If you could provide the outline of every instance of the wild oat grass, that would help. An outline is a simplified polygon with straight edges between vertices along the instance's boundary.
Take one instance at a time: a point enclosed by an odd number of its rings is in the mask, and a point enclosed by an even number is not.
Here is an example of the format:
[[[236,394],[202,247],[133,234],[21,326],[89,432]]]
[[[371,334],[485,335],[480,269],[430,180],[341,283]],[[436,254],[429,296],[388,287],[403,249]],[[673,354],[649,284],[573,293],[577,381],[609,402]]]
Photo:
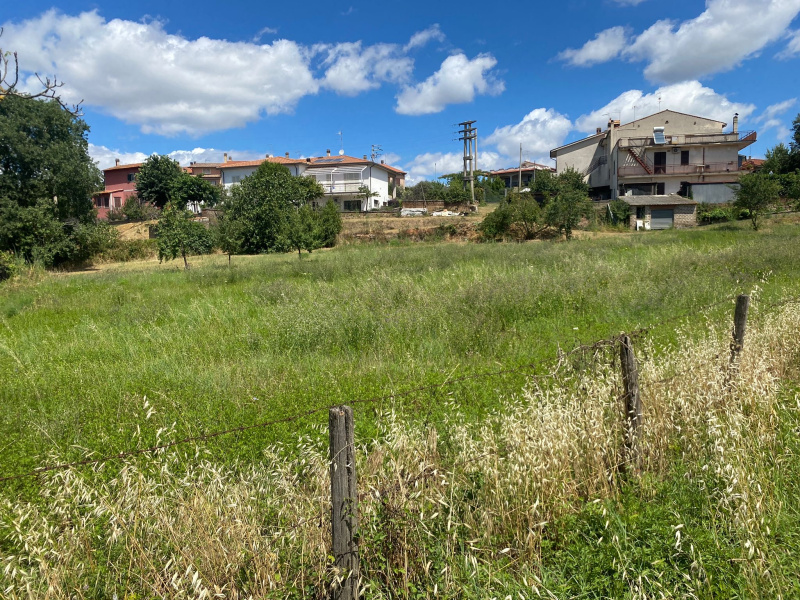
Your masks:
[[[610,597],[646,598],[793,597],[799,552],[773,531],[791,502],[776,473],[793,459],[780,430],[787,419],[799,424],[800,395],[784,393],[786,381],[797,381],[800,364],[800,305],[794,302],[762,314],[755,303],[742,357],[729,366],[729,323],[707,322],[702,334],[679,330],[674,342],[639,344],[640,380],[645,408],[641,472],[618,473],[624,435],[619,376],[611,354],[576,369],[565,362],[550,377],[533,379],[516,395],[499,399],[496,409],[483,420],[466,419],[460,406],[452,402],[435,422],[409,421],[391,409],[377,415],[378,434],[357,440],[363,589],[368,598]],[[273,445],[253,464],[219,464],[205,458],[202,447],[187,455],[178,450],[123,464],[111,478],[102,470],[73,470],[42,476],[42,502],[4,501],[0,512],[1,590],[5,598],[244,598],[323,597],[334,574],[329,555],[327,449],[318,434],[297,439],[298,455]],[[675,476],[677,463],[683,466],[678,484],[698,488],[711,542],[685,522],[693,507],[676,499],[666,510],[670,522],[657,529],[654,521],[625,528],[626,497],[635,494],[639,513],[658,498],[655,489]],[[614,557],[597,576],[614,578],[613,588],[576,590],[583,573],[561,578],[558,566],[569,563],[577,545],[563,544],[568,523],[597,521],[577,532],[594,554]],[[662,544],[663,559],[639,565],[630,556],[637,535]],[[731,572],[736,588],[720,588]],[[719,565],[714,552],[731,557]],[[168,430],[159,433],[167,440],[176,433]]]

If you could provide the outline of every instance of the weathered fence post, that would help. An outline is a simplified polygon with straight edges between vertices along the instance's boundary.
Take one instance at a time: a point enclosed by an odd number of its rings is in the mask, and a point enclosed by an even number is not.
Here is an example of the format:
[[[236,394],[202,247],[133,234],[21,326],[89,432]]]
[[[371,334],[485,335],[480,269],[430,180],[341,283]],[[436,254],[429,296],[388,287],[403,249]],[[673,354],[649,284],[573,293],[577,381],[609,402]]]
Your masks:
[[[732,365],[736,362],[743,347],[745,335],[749,305],[750,297],[747,295],[739,295],[737,298],[734,320],[734,325],[732,335],[730,363]]]
[[[624,335],[621,340],[620,354],[624,391],[625,421],[626,428],[625,447],[621,469],[624,471],[628,464],[632,464],[635,470],[639,468],[639,439],[641,427],[643,423],[643,408],[640,395],[638,379],[638,368],[630,336]]]
[[[355,600],[358,594],[359,579],[359,559],[357,539],[358,513],[358,500],[356,486],[353,410],[348,406],[340,406],[329,410],[330,469],[332,508],[331,516],[332,532],[332,552],[338,572],[338,579],[333,583],[332,600]]]

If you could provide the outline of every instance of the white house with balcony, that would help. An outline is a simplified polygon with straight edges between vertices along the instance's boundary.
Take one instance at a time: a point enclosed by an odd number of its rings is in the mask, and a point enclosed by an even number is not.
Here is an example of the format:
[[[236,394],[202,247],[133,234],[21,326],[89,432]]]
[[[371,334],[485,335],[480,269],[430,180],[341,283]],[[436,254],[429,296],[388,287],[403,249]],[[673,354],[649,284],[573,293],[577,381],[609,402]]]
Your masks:
[[[743,156],[739,152],[756,141],[756,131],[738,132],[738,115],[734,115],[732,129],[726,133],[726,123],[670,110],[666,110],[626,124],[610,120],[607,129],[598,128],[596,134],[552,150],[549,155],[556,160],[558,174],[571,167],[583,173],[594,197],[602,200],[628,196],[667,196],[673,194],[692,198],[698,202],[719,203],[731,201],[742,169]]]
[[[335,202],[341,211],[363,212],[380,208],[386,205],[397,196],[404,186],[406,172],[383,163],[369,160],[365,155],[363,159],[344,155],[331,155],[329,150],[325,156],[291,159],[288,154],[283,157],[268,156],[263,159],[255,161],[226,161],[219,166],[222,176],[222,185],[228,188],[239,183],[246,177],[254,173],[263,162],[273,162],[286,166],[294,176],[313,176],[324,190],[324,197],[313,204],[321,205],[329,201]]]

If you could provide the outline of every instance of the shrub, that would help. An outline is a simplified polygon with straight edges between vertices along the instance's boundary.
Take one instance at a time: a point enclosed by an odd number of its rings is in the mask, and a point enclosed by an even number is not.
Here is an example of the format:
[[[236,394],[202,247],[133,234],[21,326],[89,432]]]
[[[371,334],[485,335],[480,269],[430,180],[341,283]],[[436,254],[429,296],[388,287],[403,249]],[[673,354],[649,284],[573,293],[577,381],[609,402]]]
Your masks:
[[[11,278],[17,274],[18,268],[17,262],[14,254],[6,251],[0,251],[0,282]]]
[[[724,222],[728,222],[734,218],[731,208],[727,205],[701,203],[697,209],[697,218],[700,223],[708,224]]]
[[[618,198],[611,201],[609,205],[609,216],[612,224],[619,224],[617,223],[627,224],[631,214],[631,206],[623,199]]]

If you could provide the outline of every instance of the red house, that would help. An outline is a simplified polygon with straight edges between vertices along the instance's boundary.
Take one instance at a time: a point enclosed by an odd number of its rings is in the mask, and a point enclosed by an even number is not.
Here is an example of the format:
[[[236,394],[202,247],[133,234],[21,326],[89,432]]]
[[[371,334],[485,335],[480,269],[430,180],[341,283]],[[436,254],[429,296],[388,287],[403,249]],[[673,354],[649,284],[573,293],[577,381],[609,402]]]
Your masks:
[[[98,213],[98,218],[106,220],[109,210],[122,208],[127,198],[136,194],[135,180],[142,163],[126,165],[120,165],[117,158],[116,165],[103,171],[104,175],[105,190],[93,194],[93,201]]]

